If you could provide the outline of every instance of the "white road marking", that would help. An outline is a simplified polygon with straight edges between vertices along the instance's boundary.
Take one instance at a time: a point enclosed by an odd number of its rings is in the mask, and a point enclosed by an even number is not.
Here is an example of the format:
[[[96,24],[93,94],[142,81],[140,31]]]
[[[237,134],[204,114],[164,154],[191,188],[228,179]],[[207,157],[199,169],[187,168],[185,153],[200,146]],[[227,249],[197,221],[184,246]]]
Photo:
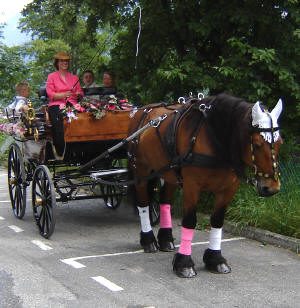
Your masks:
[[[224,239],[220,241],[222,242],[228,242],[240,240],[244,240],[246,238],[244,237],[236,237],[238,238],[234,238]],[[204,241],[206,242],[195,242],[191,244],[192,246],[197,245],[209,244],[209,241]],[[181,245],[175,245],[175,247],[179,247]]]
[[[76,269],[83,268],[87,267],[86,266],[76,260],[80,260],[94,258],[106,257],[115,256],[126,255],[142,253],[145,251],[143,250],[136,250],[138,251],[134,251],[115,253],[105,254],[99,255],[95,255],[78,257],[63,259],[59,260],[62,262],[71,266]],[[222,242],[229,242],[234,241],[243,240],[246,238],[242,237],[237,237],[235,238],[223,239]],[[210,242],[206,241],[202,241],[204,242],[195,242],[191,244],[193,245],[191,246],[208,244]],[[176,245],[177,248],[181,245]]]
[[[49,250],[53,249],[53,248],[49,246],[38,240],[32,240],[31,243],[32,243],[40,248],[40,249],[45,250]]]
[[[65,259],[61,259],[60,261],[73,267],[79,269],[77,268],[82,268],[86,267],[86,266],[76,261],[77,260],[93,258],[106,257],[110,256],[114,256],[127,255],[141,253],[145,251],[143,250],[138,250],[136,251],[127,252],[115,253],[107,254],[88,256],[78,257]]]
[[[5,218],[1,216],[0,215],[0,220],[5,220]]]
[[[110,290],[113,291],[120,291],[124,290],[123,288],[115,284],[104,277],[102,276],[98,276],[96,277],[90,277],[93,279]]]
[[[23,232],[24,230],[19,227],[14,225],[9,225],[11,226],[7,226],[15,232],[18,233],[19,232]]]

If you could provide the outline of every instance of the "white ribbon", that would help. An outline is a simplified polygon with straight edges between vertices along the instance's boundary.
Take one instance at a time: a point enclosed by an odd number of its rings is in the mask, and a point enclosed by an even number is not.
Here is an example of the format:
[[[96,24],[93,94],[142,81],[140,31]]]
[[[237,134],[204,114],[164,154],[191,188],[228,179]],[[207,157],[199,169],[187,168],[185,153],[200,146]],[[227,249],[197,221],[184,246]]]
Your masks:
[[[67,115],[68,119],[68,123],[71,123],[72,119],[73,117],[73,119],[77,119],[78,118],[73,111],[68,111],[66,115]]]

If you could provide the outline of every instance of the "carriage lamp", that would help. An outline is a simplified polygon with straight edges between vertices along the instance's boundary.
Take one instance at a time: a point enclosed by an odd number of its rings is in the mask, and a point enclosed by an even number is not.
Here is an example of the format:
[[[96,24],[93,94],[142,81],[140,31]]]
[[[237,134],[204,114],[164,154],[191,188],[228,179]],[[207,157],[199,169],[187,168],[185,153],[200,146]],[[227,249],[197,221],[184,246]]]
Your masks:
[[[31,126],[32,122],[35,118],[35,111],[33,107],[32,108],[32,103],[30,100],[28,103],[28,110],[26,112],[26,118],[29,124],[29,134],[32,135],[32,128]]]
[[[37,128],[35,128],[34,131],[34,140],[37,142],[39,139],[39,132]]]
[[[12,185],[16,183],[17,182],[15,178],[10,178],[9,181],[9,185]]]

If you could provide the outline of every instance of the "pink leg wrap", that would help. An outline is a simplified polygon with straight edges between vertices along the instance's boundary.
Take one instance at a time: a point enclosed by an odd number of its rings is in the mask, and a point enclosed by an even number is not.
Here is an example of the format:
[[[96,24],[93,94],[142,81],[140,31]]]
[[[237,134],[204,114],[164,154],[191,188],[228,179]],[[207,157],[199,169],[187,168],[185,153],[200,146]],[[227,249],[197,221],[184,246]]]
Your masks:
[[[171,205],[169,204],[160,204],[160,227],[163,228],[172,228],[171,208]]]
[[[187,255],[191,255],[192,250],[191,249],[191,243],[193,238],[194,230],[195,229],[188,229],[184,227],[181,227],[181,241],[180,246],[178,252],[181,254]]]

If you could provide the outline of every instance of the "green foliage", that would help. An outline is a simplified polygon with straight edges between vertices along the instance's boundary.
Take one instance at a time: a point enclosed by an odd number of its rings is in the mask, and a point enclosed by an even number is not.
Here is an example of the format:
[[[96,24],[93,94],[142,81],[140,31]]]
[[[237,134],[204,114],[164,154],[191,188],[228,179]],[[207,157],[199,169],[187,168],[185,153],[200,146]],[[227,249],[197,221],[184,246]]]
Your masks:
[[[217,1],[165,1],[161,0],[151,1],[142,0],[129,2],[113,1],[99,1],[88,13],[89,18],[103,23],[108,22],[117,30],[116,44],[112,47],[110,66],[119,74],[119,87],[126,92],[134,103],[147,103],[160,100],[175,100],[179,96],[209,88],[211,93],[228,92],[253,102],[260,100],[269,107],[273,107],[279,98],[283,97],[285,109],[281,120],[286,133],[300,135],[300,128],[296,119],[300,114],[299,98],[300,94],[298,61],[300,54],[299,30],[300,26],[300,12],[299,1],[259,1],[247,0],[242,2],[221,0]],[[139,51],[137,56],[137,36],[139,29],[139,5],[142,9],[141,33],[138,43]],[[93,29],[97,29],[97,22],[89,24]],[[89,7],[89,1],[83,1]]]
[[[15,47],[8,47],[0,43],[0,81],[1,85],[0,90],[0,105],[5,106],[12,101],[14,96],[16,95],[15,88],[16,84],[21,81],[25,82],[29,82],[26,65],[23,59],[23,49],[17,46]]]

